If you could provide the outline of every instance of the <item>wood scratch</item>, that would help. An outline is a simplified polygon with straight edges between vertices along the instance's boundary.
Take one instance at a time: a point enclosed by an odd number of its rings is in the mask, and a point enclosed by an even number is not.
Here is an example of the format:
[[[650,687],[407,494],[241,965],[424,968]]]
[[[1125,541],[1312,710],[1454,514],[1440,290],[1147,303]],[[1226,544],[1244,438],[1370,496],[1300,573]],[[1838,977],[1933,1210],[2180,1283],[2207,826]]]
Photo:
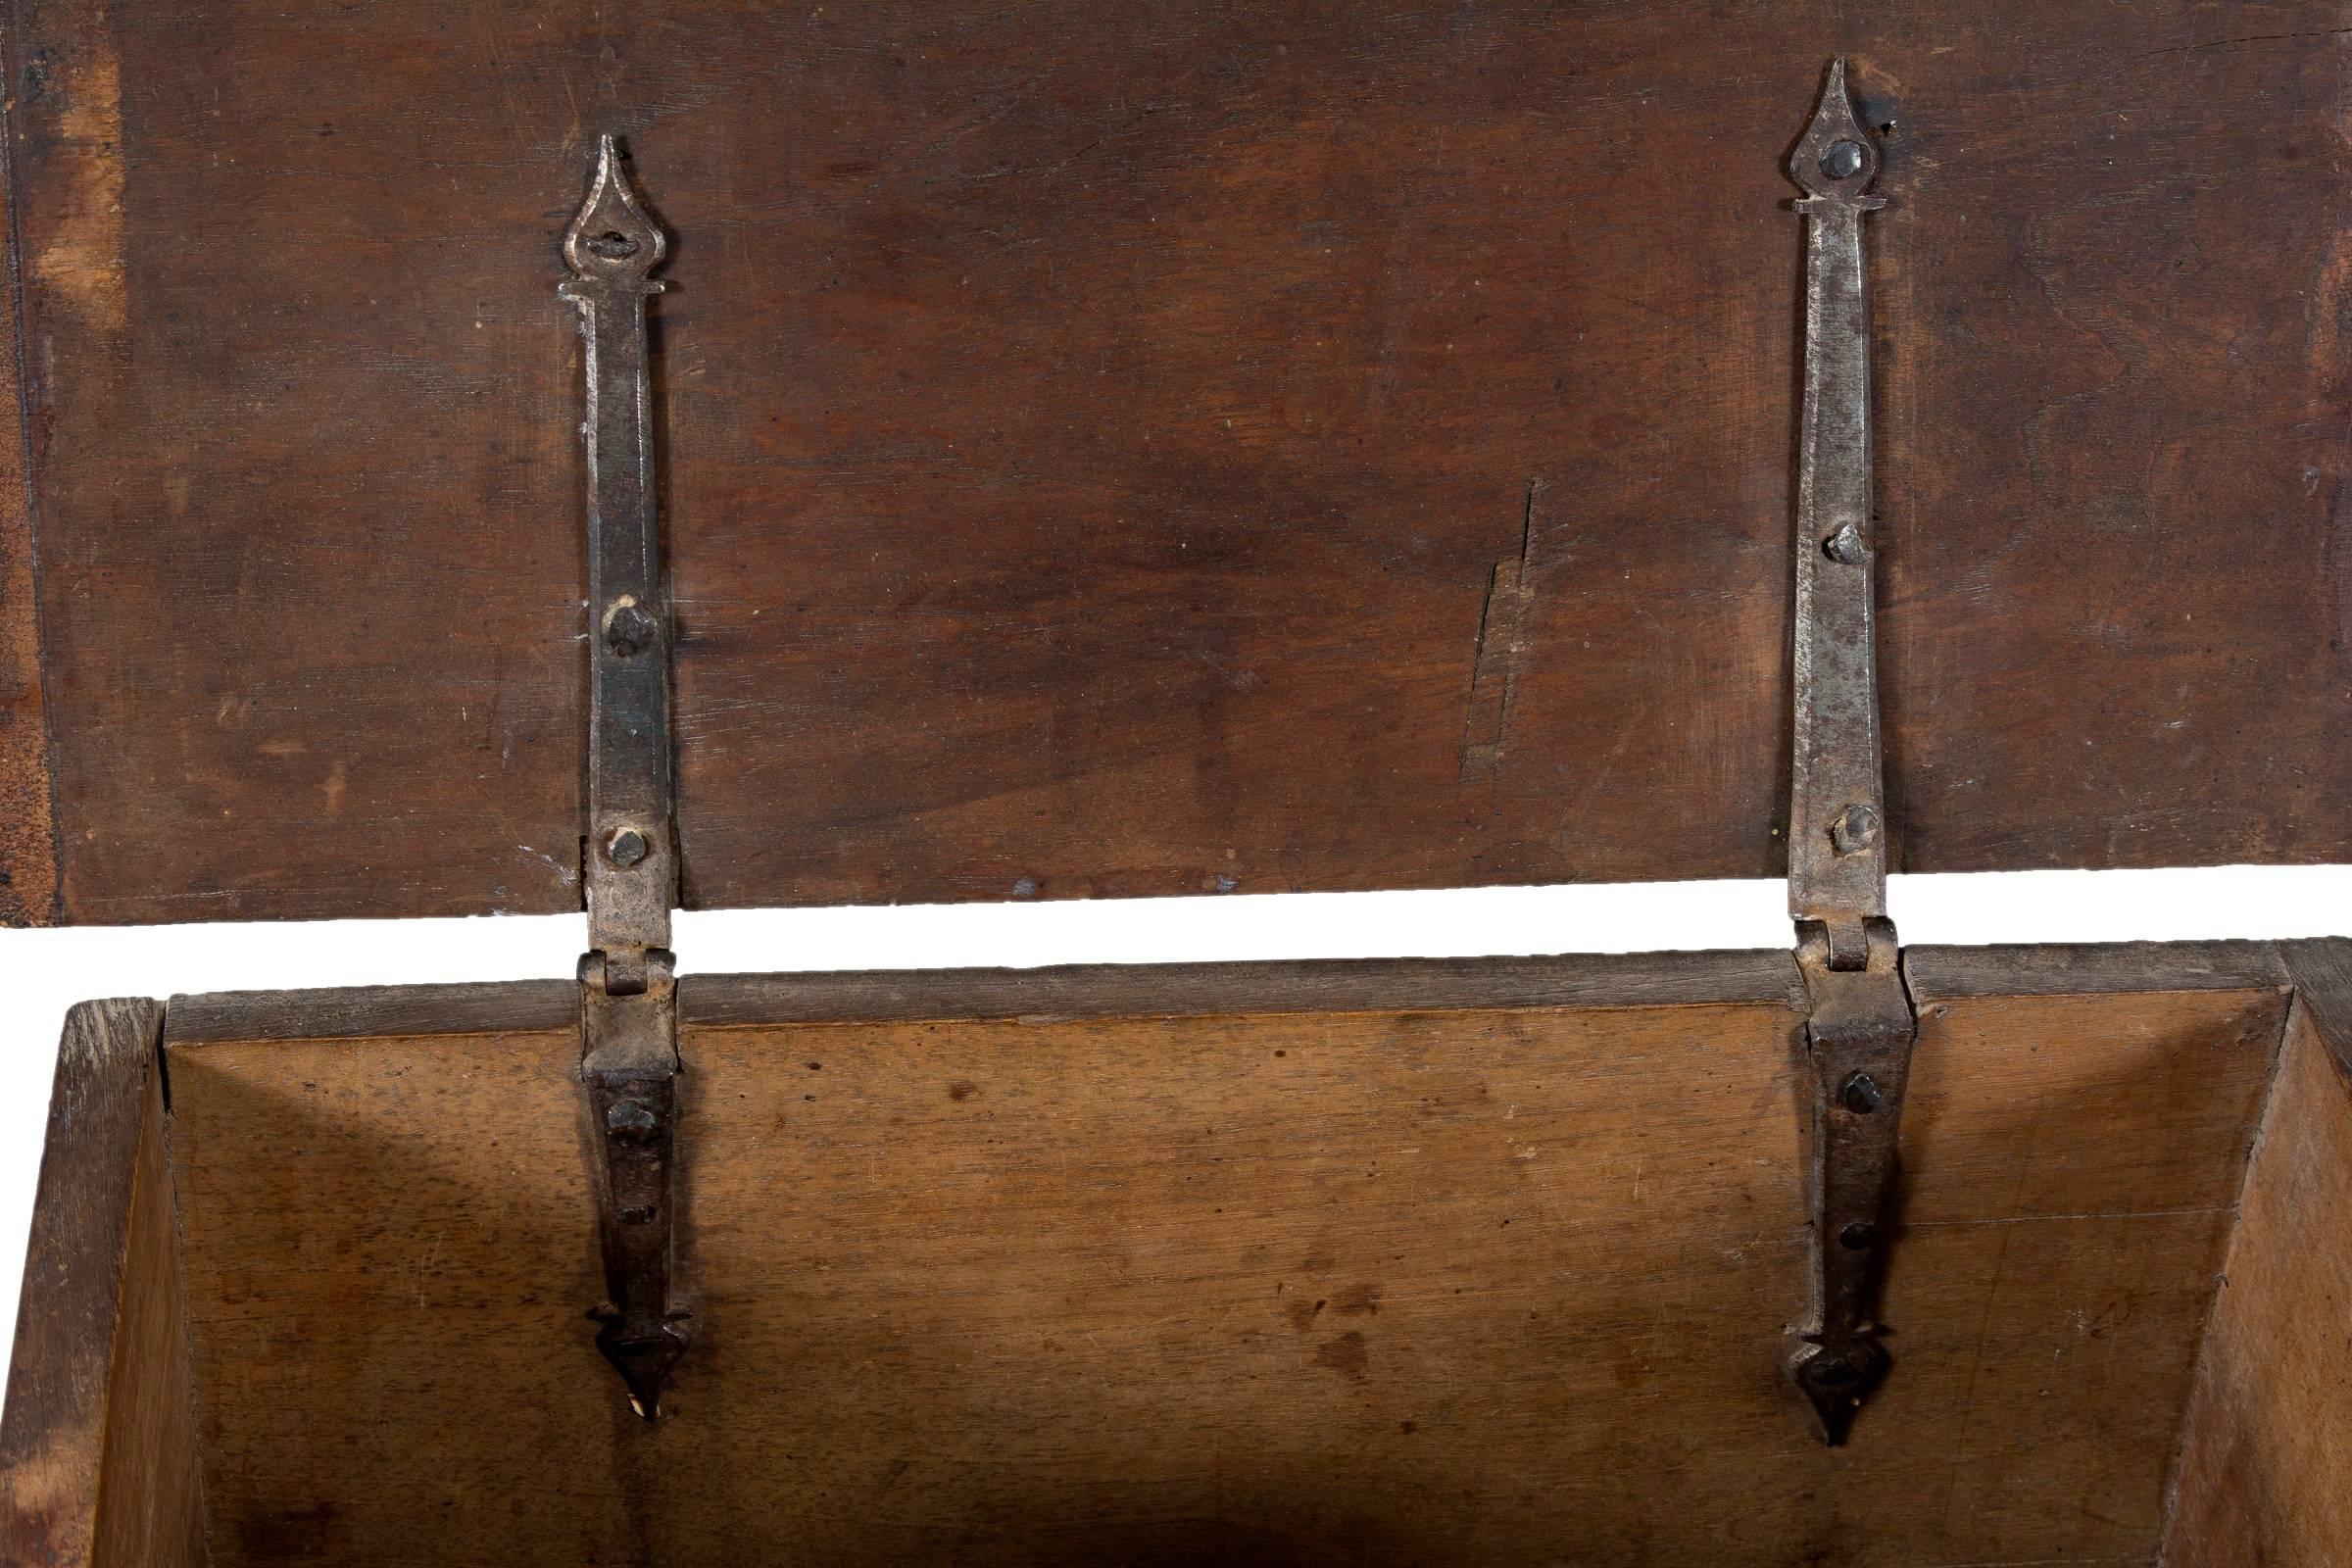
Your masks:
[[[1474,649],[1471,689],[1459,756],[1458,780],[1462,783],[1493,783],[1501,769],[1511,710],[1532,639],[1531,607],[1534,595],[1537,498],[1544,487],[1541,476],[1529,479],[1523,504],[1520,548],[1515,559],[1496,563],[1493,568]]]
[[[2250,35],[2240,35],[2201,41],[2141,52],[2136,58],[2146,59],[2175,54],[2231,47],[2248,44],[2332,37],[2352,33],[2352,26],[2323,29]]]

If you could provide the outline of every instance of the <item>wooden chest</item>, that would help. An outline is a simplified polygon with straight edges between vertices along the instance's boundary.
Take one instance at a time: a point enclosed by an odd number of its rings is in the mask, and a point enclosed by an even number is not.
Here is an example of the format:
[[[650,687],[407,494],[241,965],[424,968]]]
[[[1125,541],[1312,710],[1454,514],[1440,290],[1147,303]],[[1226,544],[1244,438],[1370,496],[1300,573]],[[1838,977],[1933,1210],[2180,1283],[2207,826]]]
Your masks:
[[[20,924],[589,911],[577,979],[89,1003],[67,1024],[0,1446],[0,1545],[9,1564],[1366,1564],[2314,1565],[2352,1560],[2352,942],[1905,949],[1886,915],[1886,871],[2352,861],[2345,39],[2333,5],[1455,5],[815,6],[8,2],[6,147],[20,445],[0,483],[0,912]],[[1794,940],[1754,953],[676,978],[671,908],[1788,876]]]

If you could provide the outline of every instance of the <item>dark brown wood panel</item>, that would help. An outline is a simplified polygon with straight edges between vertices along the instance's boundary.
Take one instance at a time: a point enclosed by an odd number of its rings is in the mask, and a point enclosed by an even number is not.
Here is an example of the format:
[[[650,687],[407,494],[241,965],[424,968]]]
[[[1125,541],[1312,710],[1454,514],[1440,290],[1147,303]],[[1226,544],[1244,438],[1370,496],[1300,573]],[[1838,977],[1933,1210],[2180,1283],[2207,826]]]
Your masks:
[[[1779,163],[1838,51],[1886,148],[1876,256],[1888,788],[1905,869],[2352,859],[2345,644],[2344,98],[2333,5],[1615,4],[874,6],[429,0],[354,7],[17,0],[10,47],[41,595],[69,920],[423,913],[575,906],[581,690],[575,334],[555,295],[556,242],[599,130],[620,131],[677,241],[659,312],[668,514],[680,622],[677,735],[687,899],[693,905],[1043,897],[1778,874],[1785,770],[1796,222]]]
[[[0,925],[44,924],[56,919],[57,861],[39,643],[29,482],[24,433],[19,416],[24,401],[16,304],[17,277],[12,249],[10,266],[0,277],[6,309],[0,311]],[[5,177],[0,177],[0,233],[7,232],[10,197]],[[12,150],[0,144],[0,172],[4,172]]]
[[[206,1562],[193,1395],[157,1054],[163,1007],[152,1001],[82,1004],[68,1015],[60,1050],[0,1440],[0,1557],[14,1568],[202,1568]]]
[[[401,1565],[746,1561],[1305,1564],[1395,1561],[1896,1564],[2151,1560],[2193,1360],[2285,1003],[2270,983],[2100,995],[1949,996],[1924,1019],[1911,1117],[1911,1200],[1886,1301],[1899,1366],[1845,1450],[1820,1447],[1777,1371],[1804,1270],[1791,1007],[1744,956],[1688,956],[1685,999],[1638,975],[1541,1005],[1514,965],[1495,965],[1510,1006],[1443,1002],[1223,1014],[1190,982],[1160,1002],[1107,972],[1041,976],[1027,1008],[995,986],[974,1017],[883,976],[773,982],[790,1022],[758,1019],[749,980],[724,983],[726,1021],[687,1021],[683,1273],[699,1337],[655,1426],[627,1415],[579,1311],[599,1291],[569,1029],[480,1033],[438,1004],[432,1031],[401,1038],[236,1039],[234,1015],[282,1034],[301,998],[232,1004],[168,1050],[215,1547],[222,1568],[352,1558]],[[1312,977],[1280,974],[1235,998],[1257,1006]],[[498,1004],[477,1024],[510,1029],[530,1007]]]

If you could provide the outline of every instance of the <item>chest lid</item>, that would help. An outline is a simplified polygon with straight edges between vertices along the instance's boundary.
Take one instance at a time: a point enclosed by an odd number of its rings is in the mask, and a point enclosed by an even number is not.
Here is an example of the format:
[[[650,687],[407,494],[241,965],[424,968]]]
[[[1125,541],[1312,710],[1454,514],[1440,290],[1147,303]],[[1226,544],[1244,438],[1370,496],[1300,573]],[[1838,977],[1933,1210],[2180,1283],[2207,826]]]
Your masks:
[[[264,5],[119,8],[18,0],[6,45],[24,464],[0,509],[0,855],[8,918],[28,923],[547,911],[579,907],[589,674],[579,337],[557,245],[601,132],[623,137],[668,240],[651,383],[669,587],[679,896],[694,906],[1781,875],[1786,865],[1799,224],[1782,159],[1825,58],[1842,54],[1874,146],[1878,607],[1890,866],[1898,870],[2352,860],[2339,502],[2345,480],[2338,57],[2319,21],[2232,40],[2211,13],[1952,4],[1848,19],[1828,8],[1537,7],[1364,19],[1171,6],[777,12],[743,4],[523,13],[427,1],[294,19]]]

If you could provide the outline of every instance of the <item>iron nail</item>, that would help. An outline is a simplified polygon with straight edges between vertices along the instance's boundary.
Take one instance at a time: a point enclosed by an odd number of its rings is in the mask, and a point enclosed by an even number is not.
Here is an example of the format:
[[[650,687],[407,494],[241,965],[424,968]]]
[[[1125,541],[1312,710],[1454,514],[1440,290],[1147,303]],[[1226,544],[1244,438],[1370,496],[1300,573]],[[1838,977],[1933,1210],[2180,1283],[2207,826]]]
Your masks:
[[[1878,812],[1871,807],[1858,804],[1847,806],[1834,823],[1831,830],[1834,847],[1841,855],[1850,855],[1867,851],[1879,841],[1881,823]]]
[[[1847,521],[1835,530],[1824,542],[1823,549],[1828,558],[1842,564],[1863,564],[1868,559],[1868,550],[1859,530],[1853,522]]]
[[[1845,1109],[1857,1115],[1873,1113],[1883,1102],[1884,1096],[1870,1073],[1857,1071],[1847,1078],[1840,1088],[1839,1099]]]
[[[627,1099],[613,1101],[608,1107],[605,1118],[608,1130],[614,1133],[641,1135],[653,1131],[658,1123],[654,1112],[640,1101]]]
[[[1875,1226],[1868,1221],[1853,1221],[1844,1226],[1838,1234],[1839,1245],[1850,1250],[1862,1250],[1872,1246],[1875,1240]]]
[[[659,624],[652,614],[633,602],[624,601],[612,608],[604,621],[604,639],[608,650],[616,658],[629,659],[651,646],[659,634]]]
[[[1861,1371],[1844,1359],[1832,1357],[1825,1353],[1807,1364],[1805,1370],[1810,1380],[1819,1386],[1830,1389],[1840,1389],[1852,1386],[1861,1380]]]
[[[1861,171],[1865,160],[1865,151],[1861,144],[1849,139],[1840,139],[1830,146],[1822,156],[1821,167],[1831,178],[1841,180],[1850,178]]]
[[[607,856],[615,865],[625,868],[632,867],[644,861],[650,854],[650,844],[642,833],[632,828],[623,828],[614,832],[608,841]]]

